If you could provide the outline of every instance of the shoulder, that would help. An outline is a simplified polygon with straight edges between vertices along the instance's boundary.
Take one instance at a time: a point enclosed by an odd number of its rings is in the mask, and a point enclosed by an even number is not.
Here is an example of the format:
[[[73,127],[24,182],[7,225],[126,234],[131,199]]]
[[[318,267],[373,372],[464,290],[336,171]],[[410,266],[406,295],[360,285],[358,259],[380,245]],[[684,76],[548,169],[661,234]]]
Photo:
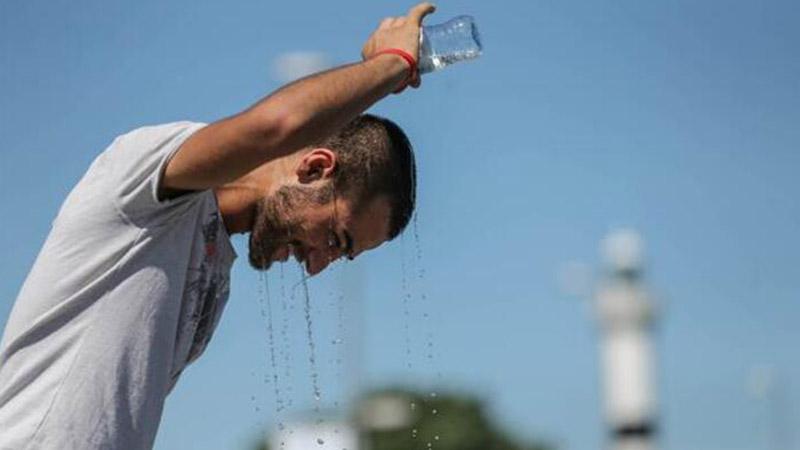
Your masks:
[[[136,128],[118,136],[117,140],[141,140],[145,142],[149,140],[154,140],[174,138],[186,133],[190,134],[207,125],[206,123],[190,121],[178,121],[152,125],[147,125]]]

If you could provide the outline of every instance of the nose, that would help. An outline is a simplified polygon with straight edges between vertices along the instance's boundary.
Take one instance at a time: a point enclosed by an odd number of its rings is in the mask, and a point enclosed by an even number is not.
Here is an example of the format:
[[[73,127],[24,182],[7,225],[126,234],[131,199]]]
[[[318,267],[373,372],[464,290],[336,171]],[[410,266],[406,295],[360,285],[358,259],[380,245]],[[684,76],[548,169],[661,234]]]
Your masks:
[[[327,251],[313,251],[309,253],[307,260],[307,271],[309,276],[313,276],[321,272],[333,262],[340,258],[342,254],[341,250],[337,249],[332,249]]]

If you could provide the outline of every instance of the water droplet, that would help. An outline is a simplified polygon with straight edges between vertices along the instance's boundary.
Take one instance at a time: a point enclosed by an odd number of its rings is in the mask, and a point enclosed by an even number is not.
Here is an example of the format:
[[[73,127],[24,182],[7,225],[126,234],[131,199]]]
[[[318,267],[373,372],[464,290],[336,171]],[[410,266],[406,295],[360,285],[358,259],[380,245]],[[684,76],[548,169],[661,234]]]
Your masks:
[[[298,263],[301,279],[301,284],[304,296],[304,313],[306,325],[306,333],[309,350],[309,360],[311,371],[311,376],[313,396],[317,404],[314,410],[318,410],[321,397],[321,393],[319,385],[319,375],[316,360],[316,347],[313,334],[313,326],[309,288],[306,274],[302,263]]]
[[[410,407],[412,411],[416,409],[416,404],[415,402],[411,402],[410,405]]]
[[[317,443],[320,445],[324,445],[325,442],[324,441],[322,438],[317,438]]]
[[[431,392],[430,395],[431,398],[435,398],[437,397],[437,393],[435,392]]]
[[[438,441],[440,439],[438,435],[435,435],[434,438],[434,440]]]
[[[432,409],[432,411],[431,411],[433,415],[436,415],[438,413],[437,409]]]

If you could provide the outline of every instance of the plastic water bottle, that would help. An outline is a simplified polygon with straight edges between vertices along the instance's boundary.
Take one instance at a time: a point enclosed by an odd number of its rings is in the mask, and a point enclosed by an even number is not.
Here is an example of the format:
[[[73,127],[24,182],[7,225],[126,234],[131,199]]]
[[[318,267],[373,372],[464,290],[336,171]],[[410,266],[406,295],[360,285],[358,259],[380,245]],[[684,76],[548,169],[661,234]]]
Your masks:
[[[461,15],[441,24],[422,27],[420,35],[420,51],[418,65],[420,74],[436,71],[456,62],[477,58],[482,52],[482,46],[479,34],[473,16]]]

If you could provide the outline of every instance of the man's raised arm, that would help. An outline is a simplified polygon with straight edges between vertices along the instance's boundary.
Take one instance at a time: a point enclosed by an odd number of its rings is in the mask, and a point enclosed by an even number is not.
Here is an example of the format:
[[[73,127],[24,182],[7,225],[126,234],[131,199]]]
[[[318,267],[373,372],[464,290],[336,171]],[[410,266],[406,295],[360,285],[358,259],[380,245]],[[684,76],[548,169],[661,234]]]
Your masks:
[[[243,112],[212,124],[198,131],[183,144],[166,168],[161,185],[163,190],[201,190],[216,187],[236,179],[269,160],[289,154],[333,133],[388,94],[408,84],[419,87],[419,77],[409,80],[409,63],[400,55],[380,52],[391,48],[400,49],[418,59],[419,31],[423,18],[435,9],[430,3],[421,3],[411,9],[406,17],[384,19],[376,31],[369,38],[362,51],[363,61],[310,76],[283,87]]]

